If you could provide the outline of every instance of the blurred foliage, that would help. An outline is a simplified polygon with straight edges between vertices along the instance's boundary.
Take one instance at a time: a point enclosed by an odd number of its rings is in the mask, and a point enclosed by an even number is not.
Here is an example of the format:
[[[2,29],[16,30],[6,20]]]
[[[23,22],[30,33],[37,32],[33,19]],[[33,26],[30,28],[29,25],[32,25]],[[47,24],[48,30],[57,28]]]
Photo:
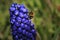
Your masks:
[[[37,40],[60,40],[60,0],[0,0],[0,40],[12,40],[12,38],[10,30],[9,16],[9,8],[12,3],[15,2],[17,3],[26,5],[26,6],[29,10],[30,12],[32,10],[34,14],[33,22],[34,22],[36,30],[37,30]]]

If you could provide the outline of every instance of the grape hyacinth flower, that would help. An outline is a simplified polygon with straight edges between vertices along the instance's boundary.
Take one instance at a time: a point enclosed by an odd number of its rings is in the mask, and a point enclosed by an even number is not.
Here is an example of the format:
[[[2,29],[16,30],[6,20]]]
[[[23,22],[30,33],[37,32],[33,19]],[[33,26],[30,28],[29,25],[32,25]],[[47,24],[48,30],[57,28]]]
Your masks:
[[[13,38],[13,40],[36,40],[36,30],[34,29],[34,25],[29,18],[28,11],[27,7],[26,9],[25,6],[22,4],[13,3],[10,8],[9,10],[10,14],[10,21],[11,27],[11,31]]]

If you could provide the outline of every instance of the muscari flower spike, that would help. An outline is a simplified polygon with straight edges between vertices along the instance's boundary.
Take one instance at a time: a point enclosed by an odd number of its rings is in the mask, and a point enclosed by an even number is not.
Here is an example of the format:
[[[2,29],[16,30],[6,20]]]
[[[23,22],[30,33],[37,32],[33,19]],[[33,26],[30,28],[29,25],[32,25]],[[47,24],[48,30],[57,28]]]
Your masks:
[[[13,38],[13,40],[36,40],[36,30],[34,29],[34,25],[29,18],[28,14],[28,10],[29,9],[25,8],[26,7],[22,4],[13,3],[10,8],[9,10],[10,14],[10,21],[11,27],[11,31]]]

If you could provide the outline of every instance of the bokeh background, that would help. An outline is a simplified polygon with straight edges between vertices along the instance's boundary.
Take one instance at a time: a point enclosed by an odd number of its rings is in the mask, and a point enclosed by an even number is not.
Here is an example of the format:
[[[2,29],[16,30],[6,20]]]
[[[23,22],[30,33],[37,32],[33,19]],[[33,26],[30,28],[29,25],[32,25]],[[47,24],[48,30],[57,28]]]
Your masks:
[[[10,26],[9,17],[10,19],[9,14],[10,16],[9,12],[9,8],[13,2],[15,2],[19,4],[23,4],[30,10],[28,11],[33,11],[34,15],[33,19],[31,20],[34,22],[35,26],[35,28],[37,32],[36,40],[60,40],[60,0],[0,0],[0,40],[12,40],[12,36],[10,30]]]

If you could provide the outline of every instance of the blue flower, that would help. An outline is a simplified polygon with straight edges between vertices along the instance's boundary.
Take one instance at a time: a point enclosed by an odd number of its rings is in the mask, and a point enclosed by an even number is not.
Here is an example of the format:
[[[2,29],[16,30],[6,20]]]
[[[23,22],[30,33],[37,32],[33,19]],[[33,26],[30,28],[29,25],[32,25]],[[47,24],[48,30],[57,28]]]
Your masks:
[[[36,40],[36,31],[34,27],[34,25],[29,18],[28,11],[27,7],[26,9],[25,6],[22,4],[13,3],[10,8],[9,10],[10,12],[10,19],[11,27],[11,31],[13,38],[13,40]]]

